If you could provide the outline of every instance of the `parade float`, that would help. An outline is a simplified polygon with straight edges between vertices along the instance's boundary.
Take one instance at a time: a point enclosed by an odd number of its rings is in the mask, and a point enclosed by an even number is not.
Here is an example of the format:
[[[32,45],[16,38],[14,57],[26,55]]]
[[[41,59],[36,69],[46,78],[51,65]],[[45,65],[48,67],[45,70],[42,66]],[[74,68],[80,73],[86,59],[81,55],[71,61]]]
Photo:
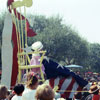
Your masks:
[[[20,1],[8,0],[7,4],[8,12],[4,22],[4,26],[2,36],[2,69],[1,84],[5,85],[10,89],[17,83],[22,83],[22,79],[23,69],[25,73],[24,74],[29,72],[30,71],[34,68],[40,68],[40,77],[41,77],[39,81],[45,82],[44,74],[42,70],[42,65],[44,65],[46,78],[47,79],[49,80],[49,83],[52,88],[55,88],[55,92],[57,90],[58,93],[60,93],[60,96],[64,98],[72,98],[75,92],[82,91],[83,87],[87,86],[87,87],[89,86],[87,81],[84,80],[73,72],[72,72],[64,66],[61,65],[48,58],[44,58],[46,51],[39,50],[35,50],[33,53],[29,48],[31,48],[28,46],[27,39],[28,37],[32,37],[36,35],[36,33],[30,27],[30,25],[28,20],[26,17],[27,11],[27,7],[31,7],[32,5],[32,0],[26,0]],[[40,63],[35,65],[30,64],[31,59],[30,56],[31,55],[35,54],[34,55],[40,54]],[[24,11],[23,13],[22,15],[22,11]],[[56,87],[57,85],[57,89]]]

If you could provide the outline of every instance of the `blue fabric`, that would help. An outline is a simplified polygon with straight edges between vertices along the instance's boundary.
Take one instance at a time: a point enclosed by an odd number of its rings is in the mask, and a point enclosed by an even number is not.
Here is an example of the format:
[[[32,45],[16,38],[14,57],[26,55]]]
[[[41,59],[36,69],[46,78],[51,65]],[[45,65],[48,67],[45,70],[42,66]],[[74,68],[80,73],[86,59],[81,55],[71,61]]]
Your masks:
[[[61,65],[60,65],[52,60],[51,59],[47,60],[49,59],[44,59],[43,62],[42,62],[45,68],[45,72],[47,77],[47,79],[59,77],[58,76],[66,77],[66,79],[69,75],[70,76],[74,77],[78,84],[82,87],[86,86],[88,83],[87,81],[82,78],[78,75],[77,75],[73,72],[72,72],[68,69],[65,67]]]

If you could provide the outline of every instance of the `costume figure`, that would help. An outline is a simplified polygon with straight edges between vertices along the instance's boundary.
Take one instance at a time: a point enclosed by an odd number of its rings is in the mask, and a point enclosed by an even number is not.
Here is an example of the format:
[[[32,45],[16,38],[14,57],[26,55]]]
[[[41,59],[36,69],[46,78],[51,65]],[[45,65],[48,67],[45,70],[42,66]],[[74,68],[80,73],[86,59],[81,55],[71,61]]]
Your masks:
[[[37,54],[32,54],[32,58],[30,64],[31,65],[40,65],[40,58],[41,58],[39,53]],[[43,46],[43,45],[40,41],[36,41],[38,42],[33,43],[31,47],[32,50],[34,51],[38,51],[42,50]],[[41,72],[40,74],[40,68],[39,67],[37,68],[32,68],[32,70],[34,73],[38,73],[40,76]],[[44,66],[42,64],[42,70],[44,74]]]

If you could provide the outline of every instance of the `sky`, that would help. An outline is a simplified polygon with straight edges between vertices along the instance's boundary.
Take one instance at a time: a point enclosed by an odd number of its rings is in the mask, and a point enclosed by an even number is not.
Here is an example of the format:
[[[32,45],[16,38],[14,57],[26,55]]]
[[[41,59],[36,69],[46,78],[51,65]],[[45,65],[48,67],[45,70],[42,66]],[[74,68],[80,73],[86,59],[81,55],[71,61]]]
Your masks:
[[[100,25],[100,0],[33,0],[33,4],[32,7],[31,7],[27,9],[29,13],[35,14],[38,15],[44,15],[48,17],[52,16],[56,16],[58,15],[63,18],[64,23],[67,24],[72,25],[73,28],[78,31],[79,35],[87,40],[88,42],[93,43],[100,43],[100,27],[99,29]],[[3,12],[6,8],[6,1],[8,0],[0,0],[1,1],[0,6],[0,12]]]

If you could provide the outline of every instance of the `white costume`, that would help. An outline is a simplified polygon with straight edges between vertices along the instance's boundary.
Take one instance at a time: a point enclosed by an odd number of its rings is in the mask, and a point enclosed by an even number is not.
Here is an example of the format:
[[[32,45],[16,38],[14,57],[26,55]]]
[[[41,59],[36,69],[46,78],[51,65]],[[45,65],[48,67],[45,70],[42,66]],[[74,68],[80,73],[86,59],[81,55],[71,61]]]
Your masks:
[[[20,96],[14,95],[11,100],[22,100],[22,96]]]
[[[36,90],[26,89],[25,90],[22,95],[22,100],[35,100],[35,96]]]

